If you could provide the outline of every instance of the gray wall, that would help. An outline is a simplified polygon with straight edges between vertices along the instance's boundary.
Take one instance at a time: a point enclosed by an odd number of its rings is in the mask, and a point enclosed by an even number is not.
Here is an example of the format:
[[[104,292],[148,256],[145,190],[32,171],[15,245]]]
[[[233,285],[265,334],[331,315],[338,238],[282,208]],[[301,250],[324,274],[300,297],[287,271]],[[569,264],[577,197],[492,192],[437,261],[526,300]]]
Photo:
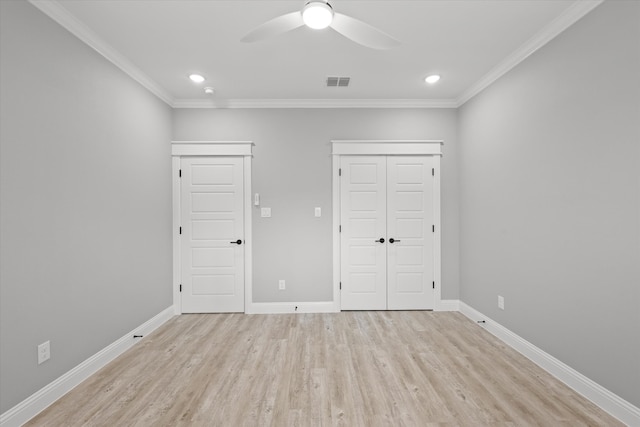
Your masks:
[[[635,405],[640,407],[640,84],[640,2],[606,2],[459,109],[461,152],[461,299],[529,341]],[[497,295],[505,296],[505,311],[497,309]]]
[[[260,193],[262,206],[272,208],[272,218],[260,218],[259,210],[255,208],[253,218],[254,302],[304,302],[332,300],[332,212],[330,139],[441,139],[445,141],[442,169],[443,255],[443,299],[457,299],[459,282],[458,271],[458,155],[456,129],[456,111],[449,109],[278,109],[228,110],[176,109],[173,115],[173,140],[250,140],[255,143],[253,165],[253,192]],[[286,291],[278,291],[278,279],[284,279],[288,282]],[[314,206],[322,207],[323,218],[314,218]]]
[[[0,99],[1,204],[0,289],[0,413],[5,411],[155,315],[171,304],[171,221],[170,142],[171,109],[53,21],[25,1],[0,1]],[[52,359],[37,366],[36,346],[50,339]]]

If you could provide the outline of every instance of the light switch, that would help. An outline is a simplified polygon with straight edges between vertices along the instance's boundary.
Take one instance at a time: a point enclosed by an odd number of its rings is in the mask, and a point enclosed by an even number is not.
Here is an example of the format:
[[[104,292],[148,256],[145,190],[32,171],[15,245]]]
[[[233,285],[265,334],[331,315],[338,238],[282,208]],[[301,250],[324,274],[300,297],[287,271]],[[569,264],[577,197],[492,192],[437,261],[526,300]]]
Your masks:
[[[321,217],[321,207],[315,207],[315,217]]]
[[[271,217],[271,208],[267,208],[263,207],[262,209],[261,207],[261,217],[266,218]]]
[[[259,193],[255,193],[254,198],[254,204],[255,206],[259,206],[260,204],[260,197]]]

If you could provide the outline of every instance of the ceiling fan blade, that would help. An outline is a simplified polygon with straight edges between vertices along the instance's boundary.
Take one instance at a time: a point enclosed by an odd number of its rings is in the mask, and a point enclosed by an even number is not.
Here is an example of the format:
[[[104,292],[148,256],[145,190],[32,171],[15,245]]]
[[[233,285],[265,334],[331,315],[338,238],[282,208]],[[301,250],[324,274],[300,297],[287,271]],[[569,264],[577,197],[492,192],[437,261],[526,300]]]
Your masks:
[[[339,33],[357,43],[370,48],[382,50],[399,46],[401,42],[372,26],[361,21],[343,14],[338,13],[334,13],[334,17],[330,26]]]
[[[242,42],[253,42],[262,40],[280,34],[287,32],[304,25],[304,23],[300,11],[296,11],[294,12],[279,16],[262,24],[250,32],[241,39]]]

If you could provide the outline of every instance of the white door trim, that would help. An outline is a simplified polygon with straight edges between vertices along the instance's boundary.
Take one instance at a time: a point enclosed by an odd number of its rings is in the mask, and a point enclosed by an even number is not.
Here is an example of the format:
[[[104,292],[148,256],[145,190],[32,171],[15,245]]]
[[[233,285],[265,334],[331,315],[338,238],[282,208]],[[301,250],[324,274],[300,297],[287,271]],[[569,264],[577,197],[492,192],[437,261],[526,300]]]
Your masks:
[[[253,142],[247,141],[172,141],[172,192],[173,214],[173,305],[175,314],[182,314],[180,286],[181,276],[181,249],[179,232],[181,225],[180,202],[181,198],[180,185],[180,157],[185,156],[234,156],[243,157],[244,183],[244,218],[245,254],[244,273],[245,279],[244,290],[245,296],[244,309],[246,313],[252,303],[252,236],[251,171]]]
[[[332,187],[333,221],[332,231],[333,237],[333,282],[334,308],[338,313],[341,309],[340,292],[340,262],[341,258],[340,247],[340,182],[339,178],[340,156],[347,155],[429,155],[434,157],[434,221],[435,225],[434,248],[434,267],[435,293],[434,310],[440,311],[445,308],[441,299],[441,193],[440,189],[441,163],[443,140],[331,140],[332,156]]]
[[[441,156],[443,141],[439,140],[332,140],[332,154],[334,155],[436,155]]]

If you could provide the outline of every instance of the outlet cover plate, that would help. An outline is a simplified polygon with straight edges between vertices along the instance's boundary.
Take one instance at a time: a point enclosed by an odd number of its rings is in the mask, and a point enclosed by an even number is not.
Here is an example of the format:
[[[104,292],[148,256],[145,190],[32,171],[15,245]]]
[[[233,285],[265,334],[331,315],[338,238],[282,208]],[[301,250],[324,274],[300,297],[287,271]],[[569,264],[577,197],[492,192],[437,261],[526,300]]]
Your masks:
[[[38,364],[41,364],[46,361],[50,359],[50,340],[38,345]]]
[[[504,297],[500,296],[498,296],[498,307],[503,310],[504,310]]]
[[[279,290],[284,290],[286,289],[286,285],[285,280],[279,280]]]
[[[271,217],[271,208],[265,207],[267,208],[263,207],[262,209],[261,207],[261,217],[266,218]]]

